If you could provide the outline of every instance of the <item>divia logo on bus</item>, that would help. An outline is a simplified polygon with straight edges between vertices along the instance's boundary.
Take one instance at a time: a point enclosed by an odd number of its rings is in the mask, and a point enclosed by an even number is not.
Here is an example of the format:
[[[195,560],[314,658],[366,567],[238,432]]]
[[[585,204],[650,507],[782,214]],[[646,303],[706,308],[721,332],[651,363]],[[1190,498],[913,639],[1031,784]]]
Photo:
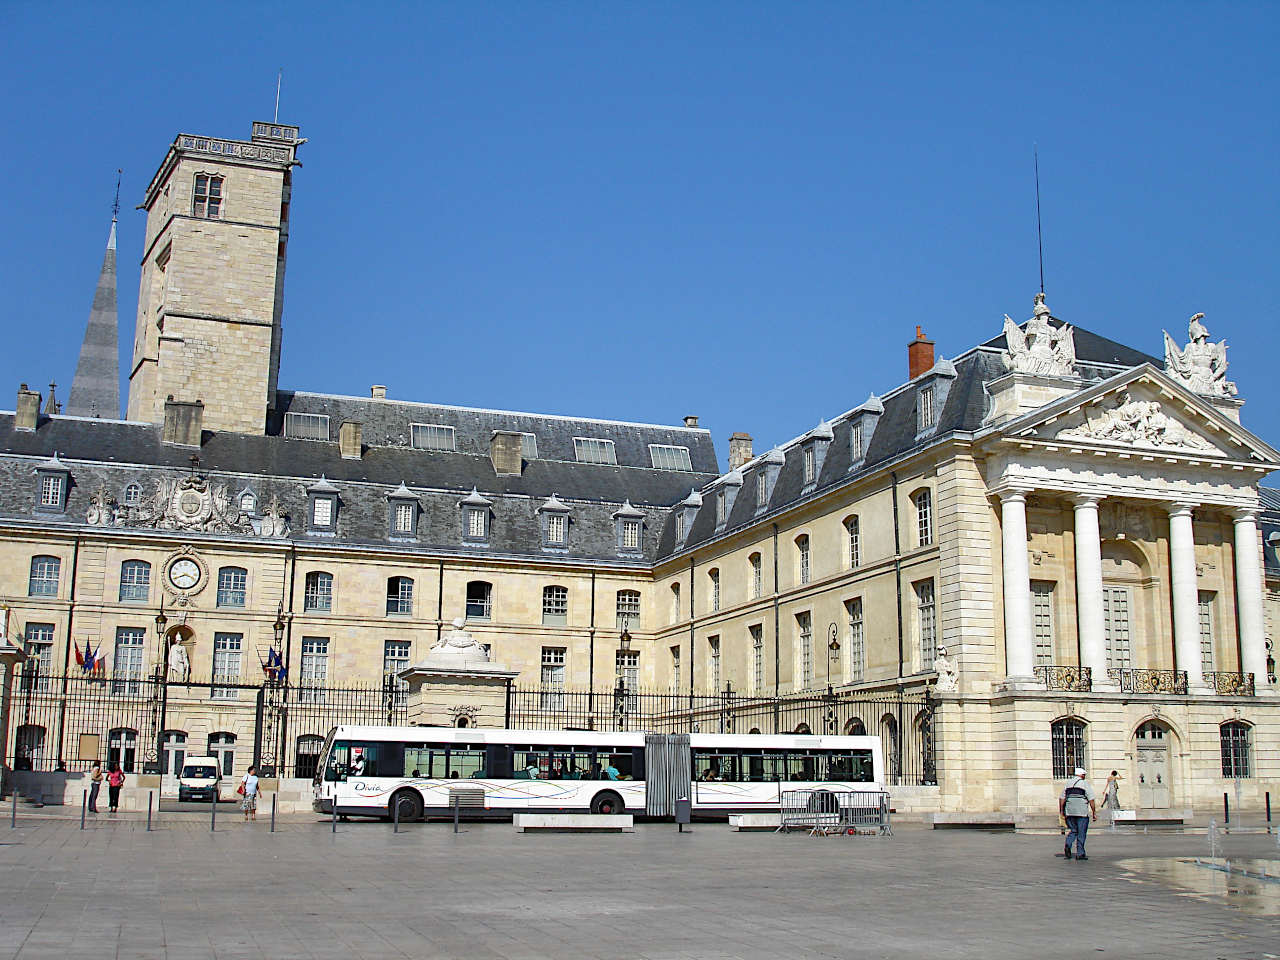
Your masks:
[[[360,780],[355,781],[348,781],[348,786],[351,786],[354,791],[358,793],[373,793],[382,792],[382,789],[376,784]]]

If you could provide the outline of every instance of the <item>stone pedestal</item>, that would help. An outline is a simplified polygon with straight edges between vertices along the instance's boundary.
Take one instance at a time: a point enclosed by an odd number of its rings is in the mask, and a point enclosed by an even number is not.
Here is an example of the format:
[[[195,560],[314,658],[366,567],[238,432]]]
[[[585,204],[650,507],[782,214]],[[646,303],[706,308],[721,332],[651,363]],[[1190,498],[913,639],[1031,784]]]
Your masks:
[[[443,636],[422,661],[401,671],[398,676],[408,684],[407,701],[407,721],[413,725],[463,727],[502,727],[506,721],[507,690],[518,672],[505,669],[491,661],[488,651],[463,629],[465,621],[458,619],[453,622],[454,629]]]

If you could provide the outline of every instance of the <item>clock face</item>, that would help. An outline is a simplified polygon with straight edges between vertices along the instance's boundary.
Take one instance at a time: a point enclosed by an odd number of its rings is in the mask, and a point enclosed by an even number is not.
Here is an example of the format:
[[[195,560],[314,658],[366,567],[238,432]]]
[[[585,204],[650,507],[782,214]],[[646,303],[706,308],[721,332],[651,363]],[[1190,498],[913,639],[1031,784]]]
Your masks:
[[[177,560],[170,565],[168,572],[168,577],[172,585],[183,590],[189,590],[197,584],[201,577],[201,570],[197,563],[190,559],[185,558]]]

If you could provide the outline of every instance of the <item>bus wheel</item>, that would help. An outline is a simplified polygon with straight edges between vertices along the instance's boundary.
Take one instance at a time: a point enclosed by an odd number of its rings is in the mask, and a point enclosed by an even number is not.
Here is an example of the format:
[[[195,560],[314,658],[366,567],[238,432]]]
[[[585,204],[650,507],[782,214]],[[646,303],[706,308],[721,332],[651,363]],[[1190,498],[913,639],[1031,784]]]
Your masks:
[[[419,792],[415,790],[399,790],[391,797],[388,808],[388,812],[393,820],[399,807],[399,820],[404,821],[417,821],[423,817],[424,807],[423,800]]]
[[[624,803],[618,794],[606,791],[596,795],[593,799],[591,806],[591,812],[595,814],[610,815],[619,814],[624,811]]]

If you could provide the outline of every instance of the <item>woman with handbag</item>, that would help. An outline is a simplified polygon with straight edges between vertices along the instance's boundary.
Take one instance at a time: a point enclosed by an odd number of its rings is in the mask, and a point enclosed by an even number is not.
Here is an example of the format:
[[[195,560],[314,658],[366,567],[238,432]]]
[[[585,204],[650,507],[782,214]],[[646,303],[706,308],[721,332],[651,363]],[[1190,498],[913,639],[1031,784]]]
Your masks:
[[[259,789],[259,780],[256,766],[251,765],[238,787],[236,793],[242,796],[241,804],[245,821],[256,820],[256,808]]]
[[[109,766],[107,777],[109,800],[109,812],[114,813],[118,811],[120,791],[125,781],[125,774],[120,769],[118,763],[113,761]]]

